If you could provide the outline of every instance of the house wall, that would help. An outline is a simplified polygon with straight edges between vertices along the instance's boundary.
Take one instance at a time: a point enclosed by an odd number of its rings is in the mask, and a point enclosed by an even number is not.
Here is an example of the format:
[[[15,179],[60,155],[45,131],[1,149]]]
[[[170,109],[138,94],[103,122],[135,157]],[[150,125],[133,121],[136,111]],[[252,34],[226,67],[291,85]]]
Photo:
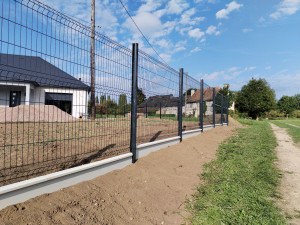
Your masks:
[[[193,115],[196,117],[199,117],[200,112],[200,108],[199,103],[187,103],[185,107],[184,105],[182,108],[182,114],[183,112],[186,116]],[[162,113],[167,114],[176,114],[177,117],[177,107],[165,107],[163,108],[162,109]],[[206,101],[207,109],[205,115],[212,115],[213,113],[213,102],[211,101]],[[158,112],[159,114],[159,111]]]
[[[34,86],[29,83],[8,82],[7,82],[0,82],[0,107],[9,107],[10,95],[10,91],[21,91],[21,104],[27,105],[31,104],[30,103],[31,92],[34,90]],[[27,95],[27,92],[29,92],[29,95]]]
[[[38,87],[35,89],[34,100],[35,104],[40,104],[44,105],[45,103],[45,92],[54,93],[60,93],[71,94],[73,95],[72,104],[72,116],[78,119],[80,115],[86,115],[88,112],[88,92],[85,90],[70,89],[64,88],[54,88],[42,87]]]

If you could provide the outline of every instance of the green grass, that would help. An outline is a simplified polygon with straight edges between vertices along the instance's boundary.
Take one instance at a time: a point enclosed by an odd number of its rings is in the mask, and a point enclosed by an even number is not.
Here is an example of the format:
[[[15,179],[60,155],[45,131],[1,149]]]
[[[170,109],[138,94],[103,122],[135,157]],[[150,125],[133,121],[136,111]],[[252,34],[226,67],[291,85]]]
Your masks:
[[[198,187],[193,199],[186,202],[187,209],[191,215],[187,220],[191,224],[286,224],[285,218],[280,213],[281,210],[276,206],[274,200],[278,196],[276,189],[280,176],[279,171],[275,168],[274,163],[276,159],[274,152],[276,145],[276,140],[267,121],[238,120],[247,127],[238,130],[238,134],[220,145],[217,155],[217,159],[205,165],[204,172],[200,178],[205,182]]]
[[[271,122],[278,126],[282,128],[287,128],[288,134],[292,137],[294,142],[296,143],[300,143],[300,120],[272,120]],[[292,124],[298,126],[299,126],[299,128],[289,125]]]

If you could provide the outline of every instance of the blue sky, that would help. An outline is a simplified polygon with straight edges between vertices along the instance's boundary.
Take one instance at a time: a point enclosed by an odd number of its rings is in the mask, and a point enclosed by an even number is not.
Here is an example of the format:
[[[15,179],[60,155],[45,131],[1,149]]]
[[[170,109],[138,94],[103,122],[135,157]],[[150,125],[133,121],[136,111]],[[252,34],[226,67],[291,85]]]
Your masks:
[[[229,83],[232,90],[238,90],[252,78],[265,78],[275,91],[278,99],[283,95],[293,95],[300,92],[300,0],[251,0],[246,1],[238,0],[234,1],[214,0],[146,0],[142,1],[123,1],[132,16],[140,28],[163,59],[171,66],[176,69],[183,67],[186,72],[198,79],[202,78],[211,86],[221,86],[225,83]],[[152,55],[154,54],[152,50],[143,39],[122,7],[118,0],[96,0],[96,25],[102,27],[97,30],[129,48],[133,42],[138,42],[141,49]],[[90,20],[90,0],[72,0],[72,2],[63,0],[43,0],[43,2],[87,24]]]

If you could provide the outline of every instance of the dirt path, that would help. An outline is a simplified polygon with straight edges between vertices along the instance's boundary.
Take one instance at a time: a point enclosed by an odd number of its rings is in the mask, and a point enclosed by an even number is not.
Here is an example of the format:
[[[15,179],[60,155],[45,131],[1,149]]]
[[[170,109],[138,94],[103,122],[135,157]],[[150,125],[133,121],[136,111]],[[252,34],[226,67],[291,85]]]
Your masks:
[[[300,224],[300,148],[294,145],[292,138],[288,135],[286,129],[282,128],[270,123],[277,139],[278,145],[276,149],[278,160],[277,166],[281,170],[283,175],[280,186],[279,190],[282,195],[282,199],[281,199],[278,204],[283,209],[286,214],[287,218],[291,224]]]
[[[219,144],[226,139],[235,133],[236,127],[241,127],[236,121],[230,121],[230,127],[220,127],[207,131],[200,135],[185,140],[180,144],[158,151],[138,160],[137,163],[131,165],[121,170],[112,172],[87,182],[84,182],[62,190],[35,198],[23,203],[8,207],[0,212],[0,224],[112,224],[180,224],[184,222],[181,214],[185,215],[184,204],[185,199],[193,193],[195,187],[199,182],[198,174],[202,172],[203,164],[215,159],[215,154]]]
[[[300,128],[299,126],[292,124],[287,123],[288,125],[298,128]]]

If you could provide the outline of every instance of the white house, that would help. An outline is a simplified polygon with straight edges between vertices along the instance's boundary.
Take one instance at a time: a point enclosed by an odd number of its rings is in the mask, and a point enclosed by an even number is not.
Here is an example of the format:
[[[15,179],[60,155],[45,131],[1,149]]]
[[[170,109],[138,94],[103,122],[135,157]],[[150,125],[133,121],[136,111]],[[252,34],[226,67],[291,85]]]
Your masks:
[[[0,54],[0,107],[14,107],[20,105],[53,105],[70,114],[76,118],[83,114],[87,114],[88,98],[88,94],[90,87],[67,73],[39,57],[7,54]]]

